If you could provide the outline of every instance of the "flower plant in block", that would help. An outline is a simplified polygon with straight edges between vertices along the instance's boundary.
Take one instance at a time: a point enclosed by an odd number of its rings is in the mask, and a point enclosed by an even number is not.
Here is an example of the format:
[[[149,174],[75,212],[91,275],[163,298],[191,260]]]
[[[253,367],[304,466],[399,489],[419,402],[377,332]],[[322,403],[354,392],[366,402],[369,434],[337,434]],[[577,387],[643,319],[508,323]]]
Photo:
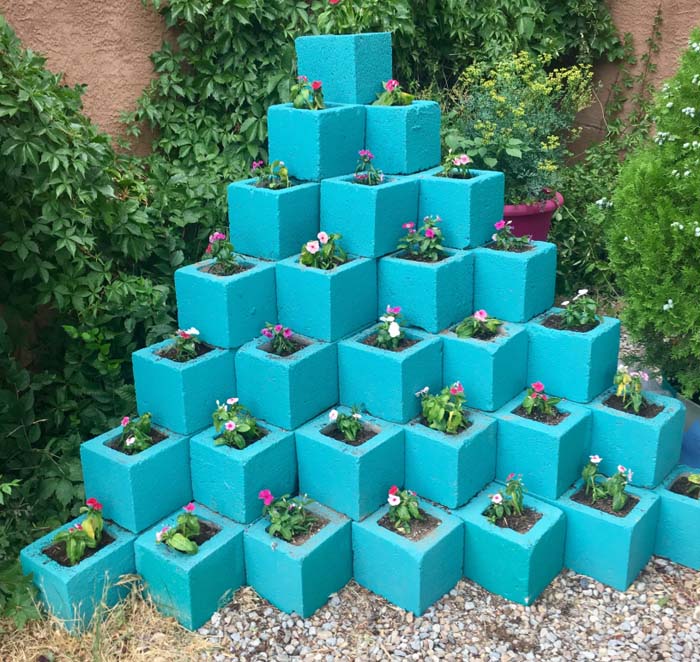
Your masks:
[[[353,182],[357,184],[369,186],[375,186],[384,182],[384,176],[381,171],[376,169],[372,162],[374,157],[371,151],[367,149],[359,150],[359,159],[355,170]]]
[[[224,404],[217,402],[217,408],[213,414],[214,429],[219,435],[215,440],[215,445],[226,445],[240,449],[244,449],[248,445],[260,439],[265,435],[265,431],[259,426],[255,418],[248,409],[239,403],[239,399],[231,396]]]
[[[473,315],[465,319],[454,327],[454,332],[456,336],[462,339],[469,338],[473,338],[481,340],[490,340],[497,336],[503,324],[503,321],[489,316],[485,309],[481,309],[476,311]]]
[[[443,220],[438,216],[425,216],[421,227],[416,229],[415,223],[409,222],[403,226],[407,231],[406,235],[401,239],[397,247],[402,252],[398,257],[423,262],[436,262],[444,259],[445,255],[442,244],[442,231],[438,225]]]
[[[112,540],[110,536],[103,542],[103,534],[104,526],[102,512],[102,504],[92,497],[87,499],[85,506],[81,507],[80,512],[86,515],[82,521],[58,533],[53,539],[53,545],[44,552],[60,564],[73,566],[80,562],[88,551],[92,553]]]
[[[632,480],[633,474],[632,470],[622,465],[617,465],[617,472],[612,476],[607,478],[598,472],[598,466],[603,460],[599,455],[591,455],[588,462],[583,469],[582,476],[584,486],[583,490],[572,497],[577,500],[609,513],[623,516],[633,507],[636,500],[631,500],[625,490],[628,482]]]
[[[377,95],[377,98],[372,105],[377,106],[406,106],[411,104],[414,100],[414,96],[403,91],[398,80],[391,79],[383,83],[383,91]]]
[[[176,524],[172,526],[165,526],[155,533],[156,543],[166,545],[172,549],[185,554],[196,554],[199,550],[197,539],[202,543],[202,538],[207,539],[216,533],[216,528],[205,526],[194,513],[196,506],[191,502],[183,507],[183,512],[177,516]]]
[[[255,180],[254,185],[258,188],[264,188],[272,190],[276,190],[289,188],[294,185],[294,181],[290,178],[288,169],[283,161],[277,159],[266,165],[263,160],[253,160],[251,167],[251,173]]]
[[[323,97],[322,82],[318,80],[310,81],[304,74],[297,77],[295,83],[290,86],[290,95],[294,108],[298,109],[317,110],[321,110],[326,108]]]
[[[432,429],[448,434],[456,434],[468,428],[470,423],[464,408],[465,399],[464,388],[460,382],[456,382],[451,385],[444,387],[439,394],[430,394],[428,386],[415,394],[421,399],[422,418],[425,424]]]

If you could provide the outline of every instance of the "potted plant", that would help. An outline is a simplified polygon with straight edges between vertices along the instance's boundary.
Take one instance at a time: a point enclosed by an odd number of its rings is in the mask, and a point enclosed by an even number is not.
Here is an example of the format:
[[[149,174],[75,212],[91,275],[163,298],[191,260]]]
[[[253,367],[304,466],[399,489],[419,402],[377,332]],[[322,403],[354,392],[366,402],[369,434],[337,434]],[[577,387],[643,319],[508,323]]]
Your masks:
[[[177,433],[187,435],[205,428],[209,418],[207,412],[212,403],[229,393],[235,392],[234,350],[215,348],[199,340],[199,330],[195,327],[178,331],[173,337],[132,353],[132,362],[138,412],[150,412],[157,423]]]
[[[521,477],[512,473],[506,478],[505,487],[492,482],[469,503],[454,513],[465,522],[464,575],[491,592],[524,605],[531,605],[551,581],[556,577],[563,567],[566,531],[565,517],[559,509],[543,501],[524,494],[525,490]]]
[[[303,618],[308,618],[329,599],[330,594],[339,590],[352,578],[353,568],[350,521],[344,516],[304,497],[291,498],[287,495],[276,497],[267,488],[259,493],[264,505],[262,518],[246,529],[244,538],[245,558],[248,583],[263,597],[284,612],[298,614]]]
[[[383,90],[371,105],[366,106],[366,144],[372,145],[377,155],[377,162],[384,172],[391,174],[410,174],[432,168],[440,162],[441,149],[440,144],[440,107],[436,102],[424,100],[416,101],[413,96],[402,91],[399,81],[392,78],[383,83]]]
[[[52,532],[45,535],[21,550],[20,559],[23,573],[32,575],[41,600],[52,614],[59,618],[71,633],[78,633],[90,624],[97,608],[102,604],[109,608],[128,595],[130,584],[118,581],[122,575],[130,575],[135,572],[134,553],[135,536],[109,521],[103,521],[102,504],[92,496],[81,509],[81,515]]]
[[[527,324],[529,339],[528,368],[528,380],[536,378],[546,382],[552,393],[578,402],[587,403],[597,396],[612,383],[616,370],[620,336],[620,322],[615,318],[598,316],[596,301],[587,295],[587,289],[581,289],[572,300],[563,302],[561,308],[553,308]]]
[[[524,394],[510,401],[493,415],[498,419],[498,435],[496,475],[505,475],[512,466],[518,466],[532,493],[536,496],[548,499],[557,499],[577,479],[590,442],[591,424],[591,413],[586,407],[548,395],[542,382],[536,381],[529,386]]]
[[[190,454],[193,496],[196,501],[221,514],[244,524],[250,523],[259,516],[258,492],[265,485],[279,493],[290,492],[296,488],[297,472],[294,434],[268,424],[257,421],[250,411],[240,403],[238,398],[232,396],[223,403],[218,403],[213,415],[213,426],[193,437],[190,442]]]
[[[240,259],[234,252],[234,247],[222,232],[214,232],[209,238],[206,254],[212,258],[178,269],[175,273],[175,284],[178,309],[178,320],[182,328],[195,327],[200,330],[201,337],[209,343],[222,348],[236,348],[255,337],[261,325],[276,314],[276,294],[274,265],[250,258]]]
[[[505,175],[505,205],[503,219],[513,221],[515,235],[529,235],[535,240],[546,241],[553,212],[564,204],[563,196],[558,192],[561,169],[570,153],[566,147],[579,134],[574,124],[577,113],[590,104],[592,72],[588,64],[546,70],[550,56],[534,56],[524,51],[496,62],[479,62],[464,71],[451,92],[451,109],[447,119],[451,130],[445,141],[451,147],[465,150],[481,168],[501,170]]]
[[[290,177],[286,163],[278,160],[266,166],[262,160],[253,161],[250,178],[229,184],[227,191],[230,237],[241,253],[270,260],[279,260],[295,254],[306,237],[316,234],[319,228],[319,206],[320,184],[315,182],[302,182]]]
[[[554,244],[536,241],[531,241],[529,237],[515,237],[512,222],[501,219],[493,225],[494,232],[491,237],[491,242],[474,250],[475,269],[474,286],[474,307],[489,310],[495,317],[512,322],[526,322],[551,307],[554,301],[556,274],[557,252]]]
[[[700,523],[700,474],[698,470],[684,465],[678,465],[655,491],[661,501],[654,553],[696,570],[700,570],[700,550],[695,542]]]
[[[566,514],[567,526],[565,566],[579,573],[585,574],[620,591],[626,591],[653,554],[660,506],[658,495],[651,491],[628,487],[630,470],[620,464],[614,475],[608,478],[598,473],[598,465],[603,458],[593,454],[581,473],[582,478],[555,503]]]
[[[466,316],[472,310],[473,288],[473,256],[471,252],[443,248],[442,242],[441,217],[427,215],[419,229],[412,223],[405,223],[406,234],[398,244],[398,252],[379,259],[378,276],[378,302],[391,301],[400,306],[409,325],[419,327],[431,333],[437,333]]]
[[[354,520],[359,520],[374,511],[384,502],[386,491],[391,484],[404,482],[404,430],[399,426],[361,413],[360,408],[356,406],[350,409],[346,407],[333,409],[295,431],[300,491],[306,494]]]
[[[427,384],[431,388],[438,388],[442,378],[441,358],[442,354],[441,339],[414,329],[402,329],[401,307],[387,305],[385,314],[380,317],[379,324],[372,329],[363,331],[338,343],[338,359],[340,398],[341,403],[362,402],[369,412],[382,419],[398,423],[405,423],[418,415],[421,407],[414,393]]]
[[[630,483],[639,487],[654,488],[669,474],[679,461],[683,434],[684,408],[681,402],[673,398],[642,390],[642,380],[648,381],[648,375],[642,371],[630,371],[625,365],[619,365],[614,380],[615,387],[605,391],[588,405],[592,412],[592,443],[604,459],[599,469],[605,474],[613,474],[615,467],[612,457],[624,465],[637,464],[637,469]]]
[[[462,575],[462,560],[464,537],[461,520],[450,513],[424,502],[419,502],[415,492],[393,485],[388,492],[388,504],[363,520],[352,524],[352,538],[354,561],[354,578],[357,583],[404,609],[419,616],[433,603],[454,587]]]
[[[94,495],[103,504],[105,516],[133,533],[139,533],[169,513],[181,503],[192,499],[189,459],[189,437],[180,435],[159,426],[152,425],[151,414],[146,413],[137,418],[123,417],[120,426],[81,444],[80,455],[86,492]]]
[[[230,601],[234,593],[245,581],[243,550],[243,527],[196,503],[188,503],[179,513],[175,513],[138,537],[135,544],[136,571],[143,577],[148,595],[163,614],[174,617],[187,629],[194,630],[202,626],[214,612]]]
[[[349,257],[339,244],[340,234],[322,232],[314,239],[304,244],[300,255],[288,258],[277,263],[277,297],[278,315],[302,334],[330,342],[357,331],[371,323],[375,316],[376,306],[376,264],[374,260],[361,257]]]
[[[338,401],[338,370],[336,345],[317,341],[296,334],[288,327],[270,324],[263,329],[261,337],[241,347],[236,355],[236,364],[239,397],[264,420],[287,430],[293,430],[331,406]]]
[[[524,327],[517,324],[507,323],[489,315],[485,309],[479,309],[456,325],[450,327],[441,334],[443,342],[443,377],[446,383],[460,381],[468,392],[471,406],[486,411],[494,411],[518,394],[526,382],[528,337]]]
[[[436,393],[431,393],[428,386],[418,392],[422,411],[419,418],[405,426],[406,481],[424,497],[450,508],[456,508],[464,504],[494,478],[496,461],[497,425],[496,420],[478,412],[465,410],[464,386],[458,381]]]
[[[303,74],[290,88],[292,103],[273,105],[268,108],[268,141],[271,158],[284,160],[287,166],[299,179],[317,181],[354,171],[356,153],[365,143],[365,109],[360,105],[325,104],[323,97],[323,88],[320,80],[309,81]]]
[[[359,34],[338,34],[349,26],[357,26],[355,21],[347,22],[347,18],[340,18],[338,10],[342,12],[354,9],[347,4],[340,7],[329,6],[319,19],[325,30],[334,34],[329,34],[297,37],[295,41],[298,69],[312,79],[325,80],[325,96],[328,101],[339,104],[370,104],[382,88],[382,82],[391,78],[392,74],[391,32],[366,32]]]
[[[329,233],[333,230],[343,235],[344,244],[350,253],[366,257],[380,257],[395,250],[402,233],[402,223],[415,220],[417,216],[419,183],[415,178],[386,177],[372,165],[374,155],[368,150],[364,149],[359,152],[360,158],[354,174],[324,180],[321,184],[321,230]]]
[[[444,221],[444,242],[446,246],[457,249],[472,248],[484,244],[490,238],[492,225],[503,217],[503,204],[504,178],[503,173],[472,169],[472,160],[467,154],[449,152],[444,158],[442,165],[418,174],[420,184],[419,201],[419,216],[438,214]]]

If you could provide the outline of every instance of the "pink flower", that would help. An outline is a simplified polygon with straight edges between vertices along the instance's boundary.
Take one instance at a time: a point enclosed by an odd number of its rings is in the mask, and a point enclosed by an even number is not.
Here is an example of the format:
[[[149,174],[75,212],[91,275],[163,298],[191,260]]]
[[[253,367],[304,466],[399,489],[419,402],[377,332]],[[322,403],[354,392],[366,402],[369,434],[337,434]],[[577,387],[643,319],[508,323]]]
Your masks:
[[[328,242],[329,238],[328,234],[326,232],[322,231],[318,233],[317,238],[322,245],[324,245]]]
[[[283,327],[281,324],[277,324],[276,326],[275,324],[274,331],[276,333],[280,333],[283,331]]]
[[[77,523],[75,526],[75,529],[79,531],[81,531],[83,528],[81,523]]]
[[[401,308],[400,306],[392,307],[391,305],[387,305],[386,310],[387,313],[393,315],[397,315],[401,312]]]
[[[320,250],[320,246],[318,241],[314,240],[315,241],[311,241],[307,242],[305,246],[307,251],[311,254],[315,254]]]
[[[425,230],[425,236],[428,238],[433,238],[435,235],[435,231],[431,228],[430,227]]]
[[[642,380],[647,381],[649,381],[649,377],[648,373],[644,371],[640,371],[639,374]]]
[[[268,338],[272,338],[273,337],[273,333],[267,328],[263,328],[261,331],[262,335]]]
[[[230,420],[226,422],[224,428],[228,431],[234,431],[236,428],[236,422]]]
[[[589,456],[590,463],[597,465],[601,462],[602,462],[602,458],[598,455],[594,455]]]
[[[532,382],[531,387],[536,393],[540,393],[544,391],[544,386],[542,382],[536,381],[538,382]]]
[[[490,499],[493,504],[498,504],[502,503],[503,499],[502,495],[500,493],[496,493],[498,494],[490,495]]]
[[[453,165],[457,166],[461,165],[461,161],[459,157],[455,157],[452,161]]]
[[[124,416],[121,421],[121,425],[122,427],[126,427],[129,423],[130,422],[130,418],[128,416]]]
[[[395,79],[391,79],[385,84],[385,88],[388,92],[392,92],[400,86],[399,81]]]
[[[255,170],[263,166],[264,165],[264,161],[263,160],[259,160],[257,161],[253,161],[251,167],[252,170]]]
[[[399,496],[391,494],[392,495],[389,495],[387,500],[390,506],[397,506],[401,503],[401,499]]]
[[[415,223],[411,222],[407,222],[409,223],[404,223],[402,226],[403,229],[405,229],[409,230],[415,227]]]
[[[509,481],[510,481],[515,477],[515,473],[513,472],[508,475],[506,480]]]
[[[467,165],[472,162],[471,158],[467,155],[463,154],[459,156],[459,160],[461,165]]]
[[[95,510],[101,511],[103,506],[102,505],[98,500],[92,497],[86,500],[86,505],[91,508]]]
[[[178,336],[184,339],[188,339],[191,337],[189,333],[187,331],[179,330],[178,329],[177,334]]]
[[[487,312],[483,309],[481,309],[476,311],[473,315],[475,319],[481,322],[485,322],[488,317]]]
[[[627,472],[627,468],[622,465],[618,465],[617,469],[619,471],[617,472],[623,473],[623,474]]]
[[[210,244],[208,244],[205,250],[206,255],[207,254],[210,254],[212,251],[212,245]]]
[[[226,235],[220,232],[216,231],[209,237],[209,242],[212,243],[226,239]]]
[[[505,220],[501,220],[494,224],[495,229],[500,231],[501,230],[506,226],[506,224]]]
[[[285,328],[283,332],[283,335],[285,339],[289,339],[293,334],[292,330],[289,328]]]
[[[450,388],[450,393],[453,395],[458,395],[464,393],[464,389],[460,382],[455,382]]]
[[[304,75],[299,75],[297,78],[297,80],[303,82],[307,82],[308,80],[308,78]]]
[[[399,491],[397,486],[396,485],[392,485],[394,486],[391,486],[388,492],[388,494],[392,495],[397,493]]]
[[[374,155],[371,151],[367,149],[364,149],[359,151],[359,155],[370,160],[374,159]]]
[[[335,422],[337,420],[338,416],[339,415],[337,410],[336,409],[332,409],[329,413],[329,419],[331,422]]]
[[[182,509],[189,513],[190,513],[194,512],[195,508],[195,506],[194,502],[191,502],[186,505]]]
[[[230,397],[232,398],[228,398],[226,402],[227,402],[228,405],[234,405],[238,403],[239,399],[240,398],[234,397]]]
[[[312,82],[312,88],[315,92],[316,91],[320,90],[322,86],[322,82],[317,80],[316,80]]]
[[[168,531],[170,527],[168,526],[163,526],[161,530],[157,532],[156,533],[155,538],[156,536],[156,542],[160,543],[162,541],[164,534]]]
[[[274,500],[274,497],[269,489],[264,489],[259,492],[258,498],[263,501],[265,506],[269,506]]]
[[[335,5],[339,3],[341,1],[339,0],[329,0],[329,4],[331,5]]]

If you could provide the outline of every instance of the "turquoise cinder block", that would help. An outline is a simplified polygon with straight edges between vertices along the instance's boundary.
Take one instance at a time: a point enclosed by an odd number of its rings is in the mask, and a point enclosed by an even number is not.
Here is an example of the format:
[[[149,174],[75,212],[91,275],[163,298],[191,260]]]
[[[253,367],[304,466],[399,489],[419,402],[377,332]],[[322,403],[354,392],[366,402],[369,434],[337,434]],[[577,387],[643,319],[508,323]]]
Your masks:
[[[626,491],[640,500],[625,517],[619,517],[571,500],[571,496],[580,490],[583,482],[579,481],[553,504],[565,512],[567,523],[565,566],[579,573],[587,575],[622,592],[628,588],[649,560],[654,550],[656,531],[660,507],[659,498],[654,492],[629,486]]]
[[[461,339],[451,331],[443,334],[443,360],[444,382],[448,384],[459,381],[464,385],[468,406],[487,411],[494,411],[518,394],[526,384],[528,340],[528,336],[523,326],[512,323],[505,323],[501,328],[501,333],[492,339],[486,341],[473,338]]]
[[[338,401],[338,370],[336,345],[317,342],[302,338],[303,342],[308,343],[304,348],[287,357],[280,357],[265,350],[269,342],[266,338],[262,337],[243,346],[236,355],[240,399],[263,420],[288,430],[298,427]]]
[[[300,265],[297,255],[277,263],[277,291],[278,319],[298,333],[331,342],[357,331],[376,320],[377,301],[376,296],[376,264],[374,260],[358,257],[330,270],[326,270]]]
[[[368,416],[363,416],[363,422],[378,433],[360,446],[353,446],[325,435],[322,431],[333,428],[326,413],[295,431],[299,471],[299,490],[315,499],[355,520],[359,520],[375,510],[386,501],[388,490],[391,485],[404,485],[404,433],[402,427]],[[340,412],[349,413],[349,408],[341,407]]]
[[[276,294],[274,265],[250,258],[239,261],[244,265],[251,265],[248,270],[229,276],[218,276],[202,271],[202,267],[213,264],[213,260],[193,264],[177,270],[175,274],[175,284],[178,308],[178,319],[180,328],[196,327],[203,341],[222,348],[236,348],[258,335],[265,322],[276,318]]]
[[[104,517],[137,534],[183,504],[189,502],[192,497],[189,460],[189,437],[179,435],[162,428],[156,428],[168,437],[141,453],[129,455],[114,449],[109,445],[120,437],[123,428],[118,427],[80,445],[80,453],[86,494],[102,502]]]
[[[135,536],[110,522],[105,522],[104,531],[113,537],[114,541],[74,566],[63,566],[44,554],[43,550],[52,545],[56,534],[80,523],[85,517],[80,516],[30,544],[19,552],[23,573],[33,573],[33,582],[37,586],[40,598],[50,612],[63,621],[66,628],[73,633],[78,633],[89,625],[98,606],[102,603],[109,609],[129,593],[129,585],[115,585],[121,576],[135,573],[134,552]]]
[[[522,533],[490,523],[483,514],[490,504],[489,495],[497,493],[503,486],[493,482],[468,504],[454,513],[465,522],[464,576],[490,591],[512,601],[530,606],[551,581],[556,577],[563,567],[566,531],[566,522],[562,511],[542,501],[526,495],[523,504],[543,515],[528,532]],[[505,563],[494,563],[494,559],[505,559]]]
[[[441,159],[440,130],[441,121],[439,105],[433,101],[416,101],[406,106],[366,106],[366,146],[375,156],[375,166],[387,174],[409,174],[429,169],[439,164]],[[437,213],[429,210],[422,215]]]
[[[245,581],[242,526],[198,505],[194,513],[198,518],[216,526],[220,529],[210,538],[201,544],[197,553],[190,555],[179,552],[162,543],[156,543],[155,534],[165,525],[174,526],[180,510],[137,538],[135,545],[136,569],[143,577],[147,592],[162,613],[176,618],[181,625],[191,630],[201,627],[215,611],[230,601],[234,593]]]
[[[405,426],[406,444],[406,470],[405,483],[422,496],[451,508],[455,508],[464,504],[495,477],[497,433],[497,421],[481,413],[468,411],[469,418],[472,423],[468,429],[456,435],[450,435],[431,429],[417,421]]]
[[[429,332],[436,333],[459,321],[472,312],[474,259],[471,251],[446,250],[447,258],[437,262],[422,262],[401,258],[399,252],[379,259],[378,276],[378,314],[384,314],[386,305],[400,306],[407,324],[419,327]]]
[[[250,523],[260,516],[260,501],[258,497],[260,489],[269,489],[276,495],[295,492],[297,480],[294,434],[262,422],[259,426],[268,431],[267,435],[242,450],[224,445],[216,446],[214,442],[219,435],[213,427],[191,438],[190,449],[193,494],[196,501],[221,514],[242,523]]]
[[[353,254],[368,257],[379,257],[396,250],[397,244],[407,231],[401,227],[405,222],[415,222],[417,218],[418,196],[418,180],[395,177],[386,179],[385,183],[373,186],[354,183],[354,175],[323,180],[321,186],[321,229],[329,233],[341,233],[343,248]]]
[[[340,384],[340,401],[346,405],[361,404],[372,414],[386,420],[398,423],[405,423],[418,415],[421,409],[420,401],[415,393],[427,385],[433,392],[442,387],[442,343],[440,338],[412,329],[408,330],[406,336],[421,341],[401,351],[395,352],[364,344],[363,340],[375,331],[371,329],[362,332],[351,338],[341,341],[338,345],[338,360]]]
[[[228,187],[228,212],[231,241],[238,252],[270,260],[279,260],[299,252],[299,247],[311,237],[315,237],[319,229],[319,202],[320,184],[313,182],[300,183],[289,188],[274,190],[258,188],[254,185],[257,180],[253,178],[231,183]]]
[[[515,322],[525,322],[550,307],[554,301],[556,272],[556,248],[554,244],[543,242],[533,242],[534,249],[524,252],[513,252],[496,250],[488,247],[482,247],[475,250],[474,309],[486,309],[488,314],[499,319]]]
[[[341,589],[352,578],[352,551],[350,519],[317,503],[309,505],[309,510],[328,521],[326,525],[301,545],[295,545],[268,534],[269,521],[265,518],[261,519],[246,530],[244,540],[246,566],[248,583],[259,594],[281,610],[288,613],[294,612],[306,618],[326,603],[331,594]]]
[[[646,391],[643,395],[647,401],[665,408],[653,418],[646,418],[614,409],[603,404],[616,390],[610,389],[599,396],[589,405],[592,412],[591,452],[600,455],[603,459],[599,466],[601,473],[612,475],[620,463],[633,470],[632,484],[641,487],[652,488],[657,486],[677,464],[680,458],[686,407],[677,399]]]
[[[354,172],[357,162],[358,151],[364,148],[365,120],[365,108],[359,105],[327,105],[326,109],[314,111],[305,109],[296,109],[290,104],[281,104],[268,107],[268,137],[270,160],[282,160],[294,176],[302,180],[318,181],[327,178]]]
[[[439,520],[440,524],[432,531],[418,541],[410,541],[395,531],[379,526],[377,522],[389,512],[387,505],[361,522],[353,522],[354,579],[357,583],[404,609],[419,616],[441,597],[452,589],[462,576],[464,538],[461,520],[450,513],[421,501],[420,508]]]
[[[660,508],[655,549],[653,553],[696,570],[700,570],[700,548],[697,544],[697,535],[700,530],[700,500],[670,491],[671,487],[677,478],[692,473],[697,473],[697,470],[680,464],[655,491],[659,499]]]
[[[172,344],[173,340],[165,340],[132,353],[132,362],[135,384],[137,407],[140,414],[151,412],[156,423],[181,434],[190,434],[207,427],[211,420],[211,415],[216,406],[216,400],[223,400],[235,394],[234,351],[216,348],[190,361],[178,362],[159,356],[156,352]]]
[[[552,309],[526,325],[529,338],[528,367],[528,382],[539,381],[544,382],[547,393],[583,403],[589,402],[612,384],[617,369],[620,335],[620,323],[616,318],[603,317],[601,323],[593,329],[585,333],[547,328],[541,324],[546,317],[562,310],[557,308]]]
[[[419,216],[438,215],[443,219],[442,230],[446,246],[460,249],[479,246],[491,240],[494,231],[494,224],[502,218],[504,202],[504,174],[499,172],[472,170],[473,177],[466,179],[449,178],[436,176],[443,169],[439,167],[420,174]]]
[[[383,89],[382,84],[392,78],[392,65],[391,32],[342,35],[299,36],[295,41],[299,74],[307,76],[311,80],[320,80],[323,84],[324,97],[328,102],[339,103],[364,104],[371,103]]]
[[[552,499],[559,497],[580,475],[589,446],[591,429],[591,414],[587,408],[564,400],[557,407],[568,415],[556,425],[550,425],[532,420],[513,413],[520,405],[526,393],[522,393],[493,414],[499,420],[496,476],[502,479],[512,472],[523,475],[523,480],[529,492],[537,496]]]

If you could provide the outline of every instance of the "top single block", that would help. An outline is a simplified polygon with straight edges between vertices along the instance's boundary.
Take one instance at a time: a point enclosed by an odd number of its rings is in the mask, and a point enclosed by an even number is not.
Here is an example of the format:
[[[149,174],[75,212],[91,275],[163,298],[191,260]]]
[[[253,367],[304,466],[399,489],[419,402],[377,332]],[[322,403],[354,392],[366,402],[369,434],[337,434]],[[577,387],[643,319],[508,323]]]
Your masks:
[[[324,99],[329,103],[367,104],[373,102],[382,91],[382,83],[392,78],[392,63],[391,32],[361,34],[306,36],[295,39],[299,75],[305,75],[311,80],[320,80],[323,84]]]

